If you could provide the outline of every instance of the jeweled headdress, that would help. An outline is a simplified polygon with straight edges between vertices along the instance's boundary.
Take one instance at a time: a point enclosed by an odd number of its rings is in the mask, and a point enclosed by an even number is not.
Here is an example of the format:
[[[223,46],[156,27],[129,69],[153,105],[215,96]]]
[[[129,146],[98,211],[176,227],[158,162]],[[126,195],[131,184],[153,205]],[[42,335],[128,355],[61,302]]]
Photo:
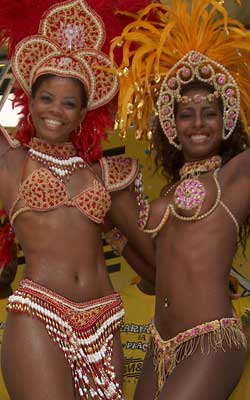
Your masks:
[[[214,0],[193,0],[190,11],[188,2],[184,0],[172,0],[170,6],[155,2],[136,14],[135,20],[124,29],[121,35],[113,40],[112,49],[118,46],[123,46],[123,59],[118,70],[120,78],[120,91],[116,126],[124,137],[131,123],[136,126],[136,137],[140,138],[150,133],[150,122],[153,115],[158,115],[163,130],[170,143],[180,148],[175,139],[177,135],[175,123],[174,106],[176,102],[187,102],[191,99],[181,95],[182,88],[190,82],[196,80],[207,83],[214,88],[214,92],[207,96],[207,100],[211,101],[220,96],[223,103],[223,114],[224,128],[222,136],[225,141],[231,134],[237,123],[239,114],[244,124],[245,132],[249,132],[250,118],[249,104],[250,100],[249,86],[250,82],[250,34],[240,22],[229,17],[221,2]]]
[[[61,1],[45,0],[41,1],[33,0],[2,0],[0,16],[0,44],[7,40],[12,64],[12,70],[21,89],[16,91],[14,104],[23,106],[22,116],[17,131],[17,138],[26,143],[32,134],[27,118],[28,112],[28,103],[27,98],[30,94],[31,86],[40,75],[47,74],[54,74],[67,77],[73,77],[82,81],[88,93],[88,114],[82,125],[83,135],[72,138],[80,153],[84,153],[89,161],[100,158],[101,152],[100,141],[105,135],[105,129],[112,127],[115,109],[112,101],[118,90],[117,78],[109,71],[111,64],[108,55],[110,39],[121,32],[128,19],[114,15],[117,8],[129,8],[132,12],[146,4],[146,0],[136,0],[133,5],[131,0],[120,1],[110,0],[73,0]]]
[[[102,19],[98,16],[94,10],[90,8],[84,0],[68,0],[53,6],[45,12],[42,18],[37,35],[30,36],[19,42],[15,49],[12,59],[12,69],[15,76],[25,93],[30,94],[32,85],[40,75],[51,74],[67,77],[73,77],[82,81],[88,92],[88,110],[97,108],[109,102],[115,95],[118,89],[118,83],[116,78],[112,74],[99,69],[100,66],[111,67],[110,59],[101,50],[105,40],[105,28]]]

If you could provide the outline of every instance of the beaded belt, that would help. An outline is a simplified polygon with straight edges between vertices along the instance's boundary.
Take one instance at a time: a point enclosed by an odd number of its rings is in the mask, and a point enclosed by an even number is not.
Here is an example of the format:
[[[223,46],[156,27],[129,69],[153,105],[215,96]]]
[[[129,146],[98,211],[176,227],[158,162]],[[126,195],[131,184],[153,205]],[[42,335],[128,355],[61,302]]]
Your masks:
[[[193,354],[200,345],[201,353],[209,354],[211,351],[225,350],[225,346],[231,347],[234,346],[237,348],[247,348],[246,338],[242,330],[241,323],[237,318],[221,318],[223,319],[207,322],[199,325],[178,334],[174,337],[168,340],[164,341],[157,330],[153,322],[150,325],[150,329],[151,337],[150,348],[153,355],[154,364],[158,375],[158,385],[159,393],[161,390],[167,377],[171,374],[177,365],[182,361]]]
[[[48,333],[52,339],[64,353],[66,359],[70,365],[75,387],[83,399],[87,398],[96,399],[109,399],[113,400],[122,399],[122,393],[115,376],[114,368],[112,364],[111,359],[113,348],[113,335],[119,329],[123,322],[124,311],[120,296],[116,293],[108,296],[83,303],[79,303],[73,302],[32,281],[26,279],[21,281],[17,290],[9,298],[7,309],[12,312],[20,312],[29,314],[36,317],[44,323]]]

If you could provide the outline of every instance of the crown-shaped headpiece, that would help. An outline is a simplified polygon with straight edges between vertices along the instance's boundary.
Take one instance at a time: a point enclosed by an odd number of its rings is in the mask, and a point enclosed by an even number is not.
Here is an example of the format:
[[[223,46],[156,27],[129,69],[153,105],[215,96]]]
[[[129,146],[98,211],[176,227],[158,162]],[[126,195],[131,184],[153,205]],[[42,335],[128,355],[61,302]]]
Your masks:
[[[220,64],[214,61],[202,54],[196,51],[191,51],[173,66],[163,79],[158,100],[158,108],[159,118],[163,131],[169,140],[175,147],[179,148],[179,144],[175,142],[177,135],[174,110],[176,102],[188,102],[189,99],[185,96],[181,96],[181,91],[182,87],[195,80],[207,83],[213,87],[215,91],[206,97],[208,101],[213,101],[219,97],[223,100],[223,120],[224,124],[222,137],[225,141],[231,135],[237,123],[240,112],[240,92],[237,84],[235,80],[227,70]],[[191,100],[197,101],[201,100],[200,96],[199,98]]]
[[[101,50],[105,40],[105,29],[102,20],[93,9],[90,8],[84,0],[70,0],[53,6],[46,11],[41,21],[37,35],[33,35],[25,38],[16,46],[12,59],[12,68],[15,76],[25,93],[29,95],[33,84],[40,75],[51,74],[66,77],[78,78],[84,85],[88,93],[88,110],[95,109],[109,102],[116,94],[118,87],[117,79],[114,75],[106,71],[111,65],[109,58]]]

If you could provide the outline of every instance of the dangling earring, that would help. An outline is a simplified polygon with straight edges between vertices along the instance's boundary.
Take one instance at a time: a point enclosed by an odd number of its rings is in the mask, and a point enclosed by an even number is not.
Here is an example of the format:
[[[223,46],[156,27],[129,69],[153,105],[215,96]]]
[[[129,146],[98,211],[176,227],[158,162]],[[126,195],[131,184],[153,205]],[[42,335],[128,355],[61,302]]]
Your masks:
[[[30,134],[31,136],[35,136],[36,134],[35,128],[33,123],[31,113],[29,112],[26,118],[27,120],[27,124],[29,125],[30,129]]]
[[[80,124],[75,130],[75,134],[80,136],[82,133],[82,125],[80,122]]]
[[[27,121],[31,128],[32,127],[34,130],[34,126],[32,120],[31,113],[29,112],[27,116]]]

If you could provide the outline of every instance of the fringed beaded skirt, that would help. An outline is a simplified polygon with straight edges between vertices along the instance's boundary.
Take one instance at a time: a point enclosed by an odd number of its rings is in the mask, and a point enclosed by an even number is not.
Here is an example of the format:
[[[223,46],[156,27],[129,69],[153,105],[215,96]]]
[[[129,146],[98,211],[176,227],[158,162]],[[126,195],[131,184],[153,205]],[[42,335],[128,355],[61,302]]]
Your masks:
[[[113,346],[113,336],[115,332],[119,330],[123,322],[124,312],[121,299],[117,293],[98,299],[82,303],[73,302],[30,280],[26,279],[21,281],[17,290],[9,298],[7,310],[11,312],[25,313],[37,318],[43,322],[49,335],[57,346],[62,350],[67,361],[71,369],[74,385],[81,398],[86,399],[108,399],[115,400],[122,399],[122,393],[118,383],[116,380],[114,368],[111,361]]]
[[[174,370],[179,363],[190,356],[199,348],[203,354],[208,354],[212,351],[217,351],[219,350],[226,351],[227,346],[229,348],[235,347],[239,349],[242,348],[247,348],[246,338],[242,330],[241,322],[236,318],[221,318],[223,319],[206,322],[178,334],[174,337],[168,340],[164,341],[157,330],[153,322],[150,325],[150,331],[151,335],[150,344],[150,351],[153,356],[154,364],[158,377],[158,395],[161,390],[167,378]]]

